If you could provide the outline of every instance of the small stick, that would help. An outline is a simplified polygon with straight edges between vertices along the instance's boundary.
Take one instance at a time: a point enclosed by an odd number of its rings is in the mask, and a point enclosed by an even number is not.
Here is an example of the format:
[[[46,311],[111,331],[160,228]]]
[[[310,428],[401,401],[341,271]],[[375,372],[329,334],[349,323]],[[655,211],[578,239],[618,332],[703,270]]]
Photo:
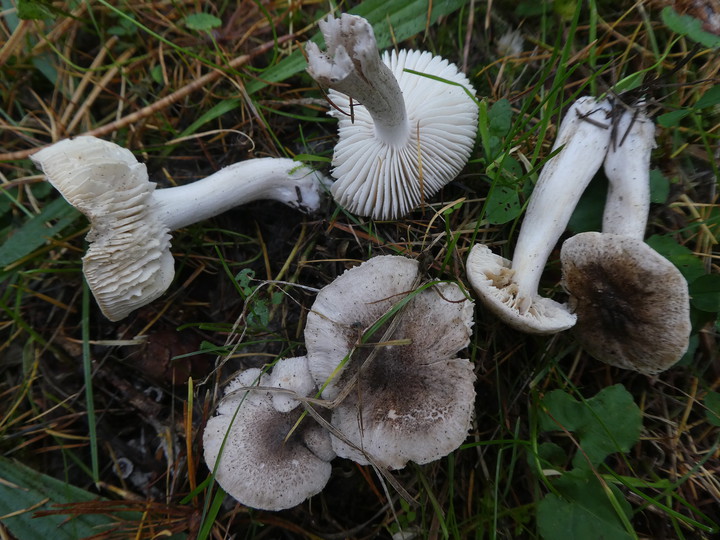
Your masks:
[[[195,91],[207,86],[221,76],[225,72],[215,69],[154,103],[111,123],[91,130],[79,135],[94,136],[102,136],[132,124],[174,104]],[[249,53],[235,58],[228,63],[227,67],[235,69],[247,63],[253,58],[271,49],[277,44],[281,44],[294,38],[295,34],[289,34],[277,38],[277,40],[270,41],[256,48]],[[9,161],[25,159],[43,147],[39,147],[19,151],[0,154],[0,161]]]

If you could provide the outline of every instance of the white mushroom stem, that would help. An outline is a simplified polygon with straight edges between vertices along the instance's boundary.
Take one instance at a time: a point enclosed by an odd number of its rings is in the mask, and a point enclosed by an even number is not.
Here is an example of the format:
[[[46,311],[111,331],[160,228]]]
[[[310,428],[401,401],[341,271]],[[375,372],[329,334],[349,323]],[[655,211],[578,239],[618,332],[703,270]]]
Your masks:
[[[604,170],[609,182],[604,212],[602,229],[603,233],[619,234],[640,240],[644,238],[650,203],[649,169],[651,152],[655,145],[655,126],[642,107],[625,109],[613,129],[614,134],[604,164]]]
[[[372,26],[362,17],[344,14],[338,19],[329,14],[327,20],[318,22],[327,44],[327,53],[322,53],[316,43],[308,42],[306,49],[308,60],[308,73],[323,86],[342,92],[366,107],[374,122],[376,136],[385,143],[392,146],[402,146],[411,134],[404,100],[399,84],[391,69],[381,62]]]
[[[531,196],[512,259],[513,279],[517,287],[516,306],[521,314],[526,313],[536,296],[542,271],[551,252],[564,230],[581,195],[602,164],[608,148],[610,136],[608,117],[611,108],[608,100],[598,101],[591,97],[581,97],[573,104],[562,121],[552,151],[562,149],[545,163]]]
[[[154,190],[154,198],[158,205],[161,219],[170,230],[175,230],[215,216],[237,206],[256,200],[270,199],[280,201],[287,205],[307,210],[316,210],[319,206],[319,195],[317,187],[317,179],[313,171],[290,159],[282,158],[260,158],[232,164],[203,179],[185,185]]]

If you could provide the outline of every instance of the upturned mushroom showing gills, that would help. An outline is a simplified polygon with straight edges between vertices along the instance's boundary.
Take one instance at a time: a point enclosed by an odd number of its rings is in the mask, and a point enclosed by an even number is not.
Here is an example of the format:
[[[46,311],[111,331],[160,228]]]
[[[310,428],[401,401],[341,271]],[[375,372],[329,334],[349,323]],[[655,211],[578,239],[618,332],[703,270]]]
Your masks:
[[[423,281],[417,261],[399,256],[377,256],[347,271],[321,290],[308,316],[305,335],[309,367],[325,399],[334,401],[330,423],[344,435],[344,439],[332,436],[333,448],[337,454],[363,464],[370,463],[392,469],[403,468],[409,460],[421,464],[438,459],[456,449],[467,437],[474,408],[474,371],[470,360],[456,356],[469,342],[472,323],[473,306],[456,284],[440,283],[417,291]],[[395,312],[390,312],[400,302],[405,304]],[[370,336],[367,331],[379,323]]]
[[[551,252],[565,229],[579,198],[603,163],[610,139],[608,120],[611,107],[607,100],[598,101],[590,97],[581,97],[571,106],[561,124],[551,152],[558,152],[545,163],[530,199],[511,261],[491,252],[489,247],[479,244],[473,247],[467,260],[467,275],[480,300],[507,324],[523,332],[545,334],[566,330],[575,324],[575,316],[564,305],[539,295],[538,288],[542,272]]]
[[[134,310],[153,301],[165,292],[174,277],[174,264],[170,249],[170,231],[174,230],[219,214],[235,206],[259,199],[273,199],[305,211],[317,211],[320,200],[319,189],[320,175],[288,158],[260,158],[237,163],[226,167],[206,178],[187,185],[155,190],[155,183],[150,182],[145,165],[137,161],[131,152],[113,143],[92,137],[83,136],[58,142],[34,154],[31,158],[65,199],[91,220],[91,229],[86,238],[91,245],[83,259],[83,270],[89,286],[104,315],[113,322],[122,319]]]
[[[688,287],[687,282],[676,267],[640,239],[628,236],[605,233],[589,232],[575,235],[563,243],[561,254],[563,285],[570,295],[570,305],[577,315],[577,323],[574,331],[583,348],[593,357],[608,364],[646,374],[654,374],[669,368],[679,360],[687,349],[691,330]]]
[[[275,511],[293,507],[321,491],[329,479],[331,472],[330,461],[335,457],[328,433],[311,418],[305,418],[295,427],[303,409],[296,400],[294,409],[279,411],[273,406],[273,390],[246,390],[251,386],[274,387],[271,376],[261,374],[261,370],[252,368],[243,372],[226,387],[224,398],[217,407],[216,415],[208,420],[203,436],[204,456],[209,469],[215,473],[215,478],[223,489],[241,503],[254,508]],[[293,363],[302,362],[307,371],[305,357],[289,360]],[[284,389],[298,390],[291,384]],[[274,369],[286,361],[281,359]]]
[[[337,179],[331,189],[336,201],[353,213],[382,220],[402,217],[428,199],[459,174],[467,161],[473,146],[477,128],[478,107],[472,97],[474,90],[466,76],[446,60],[426,52],[410,50],[386,52],[380,58],[372,26],[362,17],[344,14],[339,18],[330,17],[319,22],[328,50],[324,54],[315,43],[309,42],[306,47],[309,73],[322,87],[329,88],[328,98],[334,106],[328,113],[339,120],[339,139],[334,151],[332,175]]]

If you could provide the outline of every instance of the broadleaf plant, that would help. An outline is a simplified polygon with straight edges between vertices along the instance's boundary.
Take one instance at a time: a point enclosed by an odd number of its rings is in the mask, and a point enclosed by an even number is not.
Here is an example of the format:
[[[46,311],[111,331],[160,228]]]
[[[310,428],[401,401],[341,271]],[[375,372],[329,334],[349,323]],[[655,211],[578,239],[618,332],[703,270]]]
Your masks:
[[[616,452],[628,452],[639,439],[642,423],[641,412],[628,391],[620,384],[601,390],[595,397],[580,401],[562,390],[555,390],[547,394],[539,403],[541,412],[538,418],[538,431],[543,432],[561,432],[570,437],[576,447],[571,470],[562,471],[563,451],[559,445],[552,443],[541,444],[538,449],[538,459],[544,473],[553,478],[550,482],[553,492],[545,496],[537,507],[537,523],[540,534],[546,539],[567,538],[603,538],[622,539],[635,537],[629,519],[632,510],[618,488],[606,482],[598,471],[607,457]]]

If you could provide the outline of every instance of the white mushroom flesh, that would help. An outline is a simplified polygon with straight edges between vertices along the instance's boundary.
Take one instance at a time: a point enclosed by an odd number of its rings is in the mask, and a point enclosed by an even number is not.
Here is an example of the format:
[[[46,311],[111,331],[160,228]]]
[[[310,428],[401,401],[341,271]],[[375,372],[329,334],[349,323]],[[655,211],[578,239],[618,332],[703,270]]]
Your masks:
[[[565,305],[548,298],[536,295],[528,309],[521,313],[517,308],[517,286],[514,280],[515,271],[510,268],[511,261],[495,254],[486,245],[478,244],[473,247],[467,260],[467,276],[476,293],[486,307],[507,324],[522,332],[540,334],[551,334],[569,329],[576,323],[576,317]]]
[[[523,332],[549,334],[569,329],[575,322],[575,317],[566,306],[539,295],[538,288],[541,276],[550,254],[564,230],[581,195],[603,162],[610,139],[609,115],[611,108],[608,100],[598,101],[590,97],[581,97],[571,106],[560,125],[552,151],[557,153],[544,164],[530,199],[511,261],[493,254],[487,246],[477,245],[471,250],[467,262],[468,277],[480,300],[506,323]]]
[[[603,217],[602,231],[605,233],[620,234],[642,240],[644,236],[650,207],[650,159],[652,150],[655,146],[655,124],[646,114],[643,106],[623,110],[613,129],[613,135],[604,164],[604,169],[608,182],[608,190]]]
[[[269,378],[269,385],[277,388],[291,390],[303,397],[308,396],[316,389],[315,382],[309,370],[308,362],[306,357],[295,357],[280,360],[273,368]],[[291,394],[278,392],[272,395],[273,404],[276,410],[283,412],[289,412],[301,404]]]

